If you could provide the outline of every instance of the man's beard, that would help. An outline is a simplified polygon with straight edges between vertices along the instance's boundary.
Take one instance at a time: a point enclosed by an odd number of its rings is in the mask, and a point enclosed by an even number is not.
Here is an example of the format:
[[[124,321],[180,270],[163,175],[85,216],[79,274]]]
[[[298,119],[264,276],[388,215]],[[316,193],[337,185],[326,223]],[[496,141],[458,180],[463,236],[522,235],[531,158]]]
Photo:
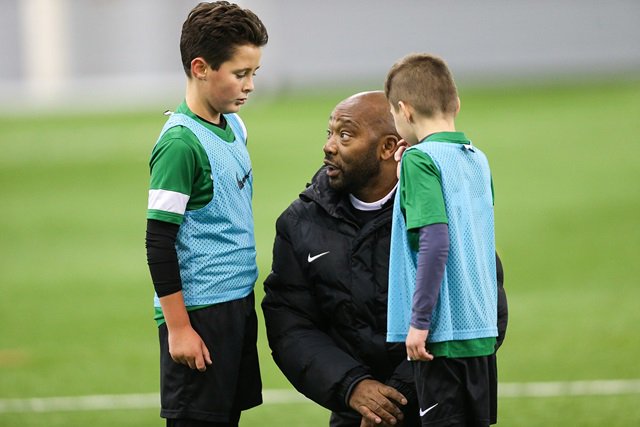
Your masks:
[[[329,179],[329,184],[332,189],[341,192],[354,194],[359,192],[362,188],[366,187],[371,179],[379,174],[380,168],[380,164],[376,155],[376,150],[371,150],[363,158],[356,162],[350,164],[348,168],[340,167],[341,172],[338,179]]]

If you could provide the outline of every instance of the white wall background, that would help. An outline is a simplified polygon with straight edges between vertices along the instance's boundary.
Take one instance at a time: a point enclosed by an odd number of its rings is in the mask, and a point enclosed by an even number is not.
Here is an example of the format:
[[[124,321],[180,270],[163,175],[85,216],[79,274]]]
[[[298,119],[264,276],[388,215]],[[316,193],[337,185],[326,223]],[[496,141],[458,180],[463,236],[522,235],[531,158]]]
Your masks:
[[[390,64],[407,53],[421,51],[437,53],[447,60],[460,84],[523,80],[569,79],[594,76],[616,78],[621,75],[640,77],[640,0],[552,0],[529,1],[489,0],[483,1],[389,0],[238,0],[239,4],[256,12],[266,24],[270,34],[258,80],[258,90],[269,93],[300,89],[354,86],[380,88]],[[0,0],[0,107],[78,105],[95,107],[136,105],[172,99],[183,96],[184,78],[179,57],[180,27],[188,12],[198,2],[189,0]]]

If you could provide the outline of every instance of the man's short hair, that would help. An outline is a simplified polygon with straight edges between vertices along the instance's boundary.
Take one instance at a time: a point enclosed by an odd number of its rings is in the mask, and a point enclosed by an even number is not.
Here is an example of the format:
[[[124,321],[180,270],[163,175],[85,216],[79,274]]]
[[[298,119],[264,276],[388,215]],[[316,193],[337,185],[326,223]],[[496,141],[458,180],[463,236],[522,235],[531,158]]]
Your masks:
[[[209,2],[203,2],[194,7],[183,24],[180,45],[181,56],[184,70],[188,77],[191,77],[191,62],[194,58],[201,57],[216,71],[221,64],[231,59],[237,47],[244,45],[253,45],[259,47],[266,45],[268,41],[268,33],[263,23],[253,12],[247,9],[243,9],[237,5],[226,1]]]
[[[427,117],[432,117],[439,113],[455,115],[458,107],[458,98],[457,89],[452,75],[445,61],[437,56],[426,54],[410,54],[395,63],[390,70],[385,81],[385,95],[396,111],[398,107],[398,102],[402,101],[412,106],[418,114]]]

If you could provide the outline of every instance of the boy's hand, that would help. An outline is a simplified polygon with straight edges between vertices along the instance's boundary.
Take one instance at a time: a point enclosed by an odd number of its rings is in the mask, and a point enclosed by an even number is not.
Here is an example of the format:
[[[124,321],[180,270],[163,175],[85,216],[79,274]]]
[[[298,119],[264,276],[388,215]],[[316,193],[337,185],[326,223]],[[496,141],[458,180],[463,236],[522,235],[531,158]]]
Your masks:
[[[408,360],[413,361],[430,361],[435,357],[426,351],[426,344],[429,330],[420,330],[410,326],[408,335],[405,342],[406,346]]]
[[[168,334],[169,352],[172,358],[175,362],[189,366],[189,368],[204,371],[206,370],[206,365],[211,365],[212,361],[207,347],[201,338],[191,326],[186,326],[182,328],[170,329]]]
[[[360,413],[362,416],[361,426],[372,425],[396,425],[403,419],[404,415],[397,405],[407,405],[407,399],[399,392],[395,388],[391,387],[372,379],[364,379],[355,386],[349,398],[349,406]]]
[[[166,322],[168,333],[168,338],[169,352],[172,358],[175,362],[189,366],[191,369],[206,370],[206,365],[211,365],[212,362],[209,351],[198,333],[192,328],[187,310],[184,301],[182,292],[176,292],[160,298],[160,302]]]
[[[397,144],[396,152],[394,154],[394,159],[396,160],[397,164],[397,176],[398,180],[400,178],[401,164],[401,160],[403,152],[408,148],[408,145],[404,139],[401,139]]]

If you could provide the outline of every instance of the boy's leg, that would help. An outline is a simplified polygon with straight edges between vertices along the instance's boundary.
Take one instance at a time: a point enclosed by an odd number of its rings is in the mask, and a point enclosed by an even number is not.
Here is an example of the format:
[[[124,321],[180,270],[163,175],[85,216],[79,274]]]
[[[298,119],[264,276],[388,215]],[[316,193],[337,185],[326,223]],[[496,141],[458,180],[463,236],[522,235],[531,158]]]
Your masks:
[[[465,415],[466,401],[463,383],[464,372],[456,361],[458,359],[450,359],[442,357],[438,357],[428,362],[413,362],[415,380],[419,406],[419,415],[422,426],[446,426],[465,425]]]
[[[497,375],[496,356],[495,354],[485,357],[476,357],[465,359],[458,359],[465,362],[466,366],[466,388],[468,395],[468,404],[469,412],[468,416],[469,426],[485,427],[497,423]]]
[[[223,423],[202,421],[198,420],[180,419],[166,419],[166,427],[238,427],[240,415],[238,413],[237,417],[233,416],[229,422]]]
[[[490,414],[490,424],[497,424],[498,400],[498,379],[497,360],[495,352],[493,355],[489,356],[489,365],[490,375],[489,379],[490,387],[490,397],[491,401]]]
[[[495,355],[481,357],[459,358],[436,358],[430,362],[414,362],[414,371],[420,409],[421,422],[423,426],[450,426],[454,425],[469,426],[487,426],[496,422],[497,402],[497,380]]]
[[[204,341],[211,354],[213,363],[204,373],[174,362],[168,352],[166,324],[159,328],[161,351],[161,416],[168,419],[195,420],[233,425],[234,418],[239,417],[240,411],[262,404],[261,384],[256,345],[257,331],[257,323],[254,305],[254,296],[252,294],[242,299],[218,304],[189,313],[192,325]]]
[[[262,386],[257,347],[258,324],[257,315],[255,309],[255,298],[253,293],[241,300],[242,309],[245,314],[243,339],[241,352],[238,356],[240,361],[236,384],[236,389],[232,411],[234,413],[238,413],[238,419],[241,411],[247,409],[260,405],[262,402]]]

